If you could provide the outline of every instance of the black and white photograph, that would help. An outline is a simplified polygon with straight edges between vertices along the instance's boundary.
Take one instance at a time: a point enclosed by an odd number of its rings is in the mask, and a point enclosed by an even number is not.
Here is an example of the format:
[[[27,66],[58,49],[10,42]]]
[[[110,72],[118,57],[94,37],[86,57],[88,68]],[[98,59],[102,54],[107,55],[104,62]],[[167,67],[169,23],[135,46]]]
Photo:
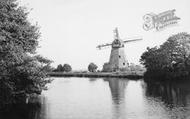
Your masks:
[[[190,119],[190,0],[0,0],[0,119]]]

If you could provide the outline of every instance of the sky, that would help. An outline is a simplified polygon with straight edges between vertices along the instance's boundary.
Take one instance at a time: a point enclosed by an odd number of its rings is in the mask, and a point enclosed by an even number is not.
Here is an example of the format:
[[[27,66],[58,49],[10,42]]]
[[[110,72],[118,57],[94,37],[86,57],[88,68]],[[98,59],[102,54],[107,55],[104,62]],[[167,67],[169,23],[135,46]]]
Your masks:
[[[99,69],[101,69],[104,63],[108,62],[111,50],[111,47],[107,47],[100,50],[95,47],[101,44],[110,43],[114,40],[113,37],[113,31],[115,27],[118,27],[120,38],[134,39],[135,38],[141,38],[144,40],[129,43],[125,44],[125,52],[127,59],[130,63],[140,64],[139,61],[140,57],[147,47],[151,47],[158,46],[165,42],[169,36],[181,32],[185,32],[190,33],[190,6],[189,8],[190,2],[189,0],[19,0],[21,6],[27,7],[30,12],[29,16],[29,20],[33,23],[37,22],[40,27],[41,36],[39,44],[40,46],[37,51],[39,55],[40,54],[52,60],[53,62],[52,66],[56,67],[59,64],[63,64],[67,63],[71,65],[74,70],[87,70],[89,63],[93,62],[98,65]],[[175,15],[181,18],[177,24],[173,26],[167,27],[160,31],[157,31],[154,29],[146,31],[142,28],[144,22],[143,17],[145,14],[152,13],[158,14],[165,11],[175,9],[176,9]]]

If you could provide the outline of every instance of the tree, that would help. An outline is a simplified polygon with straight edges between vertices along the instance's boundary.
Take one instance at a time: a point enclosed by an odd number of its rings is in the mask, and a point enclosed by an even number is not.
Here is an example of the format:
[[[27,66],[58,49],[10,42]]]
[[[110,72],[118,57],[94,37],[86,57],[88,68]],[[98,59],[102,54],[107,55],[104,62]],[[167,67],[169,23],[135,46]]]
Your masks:
[[[63,71],[63,66],[60,64],[59,64],[56,69],[56,71],[60,72]]]
[[[88,66],[88,71],[91,72],[96,72],[97,68],[98,68],[96,64],[92,63],[91,62]]]
[[[64,64],[63,66],[63,70],[64,72],[68,72],[72,71],[72,69],[70,65],[68,64]]]
[[[53,71],[58,72],[68,72],[72,71],[72,67],[68,64],[64,64],[64,65],[59,64],[55,70]]]
[[[47,70],[49,69],[51,61],[41,56],[36,54],[36,49],[38,45],[38,40],[40,36],[39,27],[30,23],[27,18],[29,14],[24,7],[20,7],[15,0],[5,0],[0,2],[0,109],[6,105],[25,101],[27,97],[33,94],[41,94],[42,90],[46,88],[46,84],[50,81],[46,78],[47,76]]]
[[[179,33],[168,38],[166,42],[162,44],[159,48],[157,47],[151,48],[147,48],[147,51],[144,52],[141,57],[141,62],[147,69],[147,74],[149,71],[149,74],[155,74],[159,76],[162,76],[170,78],[173,77],[182,77],[189,76],[190,74],[190,35],[186,33]]]

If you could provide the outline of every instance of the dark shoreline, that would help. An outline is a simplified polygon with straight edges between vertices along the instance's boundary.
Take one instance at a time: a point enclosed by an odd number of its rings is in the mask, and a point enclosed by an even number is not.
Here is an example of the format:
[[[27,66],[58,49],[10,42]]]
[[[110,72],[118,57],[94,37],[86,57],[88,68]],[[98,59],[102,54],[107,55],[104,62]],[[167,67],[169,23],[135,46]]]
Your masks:
[[[47,74],[52,77],[82,77],[97,78],[122,78],[137,79],[142,79],[144,77],[143,74],[137,74],[133,73],[135,74],[120,73],[113,73],[97,72],[92,73],[90,72],[84,72],[86,73],[82,72],[66,72],[68,73],[64,72],[51,72]]]

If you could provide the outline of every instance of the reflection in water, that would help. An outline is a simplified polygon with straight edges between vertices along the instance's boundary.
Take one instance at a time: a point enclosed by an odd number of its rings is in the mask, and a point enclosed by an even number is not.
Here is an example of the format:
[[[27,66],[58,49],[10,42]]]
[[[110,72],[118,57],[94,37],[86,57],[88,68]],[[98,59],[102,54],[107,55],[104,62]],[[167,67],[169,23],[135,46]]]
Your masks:
[[[111,92],[112,102],[113,102],[112,109],[112,114],[113,114],[112,118],[114,119],[118,119],[124,116],[125,104],[125,90],[127,86],[128,82],[128,80],[124,80],[115,78],[110,78],[108,79],[104,79],[104,81],[108,81],[109,83],[109,87]]]
[[[125,95],[125,89],[128,83],[128,80],[124,80],[115,78],[111,78],[107,79],[104,79],[104,81],[108,81],[109,83],[109,87],[110,89],[113,102],[117,104],[124,103]]]
[[[44,118],[45,116],[46,115],[41,116],[41,114],[44,114],[43,101],[45,98],[40,96],[39,98],[33,99],[32,98],[32,103],[35,99],[35,103],[23,104],[19,104],[13,105],[11,109],[7,112],[1,112],[0,115],[0,119],[46,119]]]
[[[168,105],[173,106],[171,107],[178,106],[186,106],[190,101],[190,89],[189,85],[190,87],[190,82],[181,83],[181,84],[172,83],[168,83],[164,82],[166,83],[147,83],[146,95],[148,96],[155,97],[160,97],[162,100],[163,101]]]
[[[97,80],[97,78],[89,78],[89,81],[93,82]]]
[[[156,82],[152,83],[146,83],[142,80],[135,81],[126,79],[119,79],[113,78],[101,79],[67,78],[53,80],[53,83],[49,85],[49,90],[44,92],[43,95],[36,99],[37,103],[33,104],[18,105],[13,107],[9,112],[5,113],[0,113],[0,119],[190,119],[190,82],[172,83],[160,83]]]
[[[171,118],[184,119],[189,119],[190,117],[190,81],[184,81],[186,82],[174,83],[169,82],[155,83],[146,83],[146,96],[149,97],[159,98],[166,106]]]

